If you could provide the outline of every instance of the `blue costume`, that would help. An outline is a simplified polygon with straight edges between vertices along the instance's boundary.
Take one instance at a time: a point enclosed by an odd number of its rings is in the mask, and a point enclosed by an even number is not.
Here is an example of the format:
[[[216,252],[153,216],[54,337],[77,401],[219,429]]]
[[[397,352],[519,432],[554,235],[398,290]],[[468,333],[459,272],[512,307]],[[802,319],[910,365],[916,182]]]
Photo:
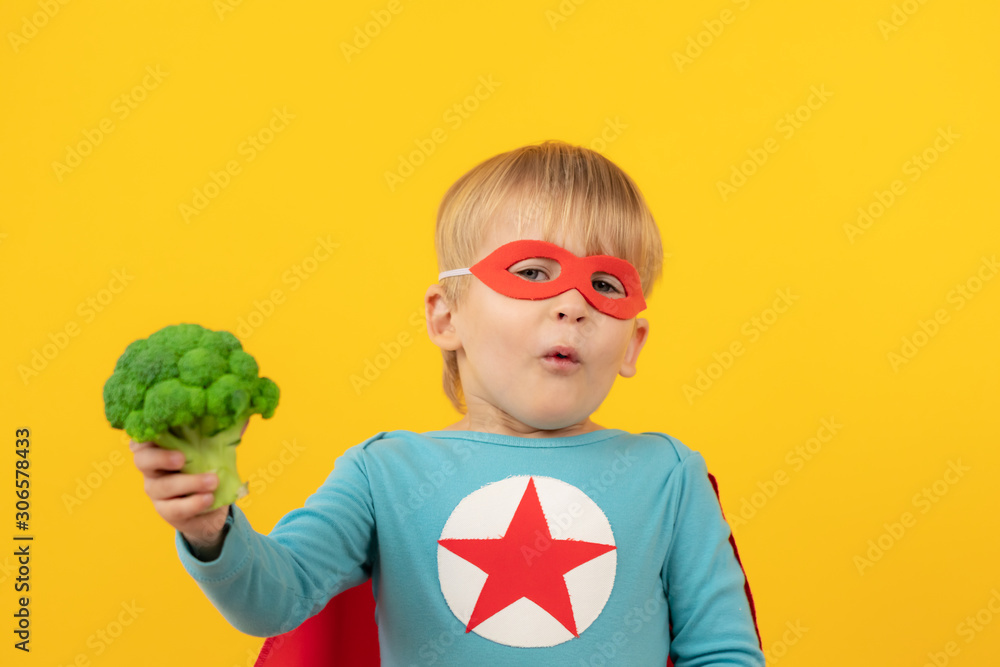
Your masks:
[[[381,660],[387,665],[664,665],[669,654],[677,667],[705,663],[765,666],[745,579],[702,456],[669,435],[606,429],[569,437],[531,438],[468,431],[382,432],[344,452],[323,485],[301,507],[284,515],[267,537],[253,530],[241,508],[231,505],[221,554],[213,561],[199,561],[179,531],[175,543],[183,565],[222,614],[239,631],[264,638],[288,632],[324,608],[331,597],[372,577],[376,603]]]

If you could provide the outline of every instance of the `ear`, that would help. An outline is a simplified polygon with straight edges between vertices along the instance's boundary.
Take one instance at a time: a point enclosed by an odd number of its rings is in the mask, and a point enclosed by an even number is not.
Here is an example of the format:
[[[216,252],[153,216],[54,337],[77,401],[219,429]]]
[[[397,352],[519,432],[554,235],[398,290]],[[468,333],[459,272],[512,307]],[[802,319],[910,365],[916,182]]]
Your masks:
[[[633,333],[620,369],[619,374],[624,377],[633,377],[636,373],[636,363],[640,352],[646,342],[649,330],[649,324],[647,320],[643,318],[637,318]]]
[[[429,287],[425,295],[425,316],[429,337],[433,343],[443,350],[457,350],[462,346],[456,330],[451,320],[452,314],[452,306],[447,302],[443,289],[440,285],[434,284]]]

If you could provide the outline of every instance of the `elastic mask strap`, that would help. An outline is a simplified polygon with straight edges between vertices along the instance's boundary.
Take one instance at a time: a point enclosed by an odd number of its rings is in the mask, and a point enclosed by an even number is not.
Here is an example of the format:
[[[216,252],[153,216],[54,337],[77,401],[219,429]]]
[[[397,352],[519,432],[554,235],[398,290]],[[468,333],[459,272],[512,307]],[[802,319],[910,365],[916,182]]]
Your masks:
[[[439,273],[439,280],[447,277],[463,275],[471,275],[471,270],[468,268],[461,268],[457,269],[449,270]]]

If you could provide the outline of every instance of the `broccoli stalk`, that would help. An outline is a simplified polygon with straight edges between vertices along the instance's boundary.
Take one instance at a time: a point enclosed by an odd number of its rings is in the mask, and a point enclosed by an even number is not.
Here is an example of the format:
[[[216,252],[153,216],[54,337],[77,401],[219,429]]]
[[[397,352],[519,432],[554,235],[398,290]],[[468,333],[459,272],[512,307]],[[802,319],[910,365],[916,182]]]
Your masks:
[[[161,447],[181,451],[185,457],[185,464],[181,471],[190,474],[197,474],[207,472],[216,472],[218,476],[218,484],[211,510],[223,506],[221,498],[241,498],[247,494],[247,484],[241,482],[236,466],[236,447],[241,441],[243,431],[248,423],[249,418],[211,436],[205,436],[211,429],[199,425],[194,427],[185,425],[172,428],[159,435],[155,440]]]
[[[133,341],[119,358],[113,374],[104,385],[105,414],[112,427],[125,430],[136,442],[152,441],[165,448],[183,451],[186,462],[180,472],[192,474],[213,471],[218,474],[219,484],[214,493],[213,509],[229,504],[247,493],[237,473],[235,449],[252,414],[259,414],[266,419],[272,418],[279,399],[279,388],[270,378],[258,377],[258,366],[253,357],[244,351],[238,339],[227,331],[212,331],[195,324],[178,324],[165,327],[144,340]]]

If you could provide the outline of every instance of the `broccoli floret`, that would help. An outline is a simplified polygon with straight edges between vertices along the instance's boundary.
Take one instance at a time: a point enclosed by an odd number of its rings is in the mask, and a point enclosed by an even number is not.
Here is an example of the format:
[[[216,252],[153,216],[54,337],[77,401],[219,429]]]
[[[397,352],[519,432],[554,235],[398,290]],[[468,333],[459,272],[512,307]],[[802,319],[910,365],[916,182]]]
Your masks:
[[[196,324],[178,324],[165,327],[145,339],[132,342],[118,360],[113,373],[104,386],[105,415],[113,428],[125,430],[136,442],[152,441],[165,448],[183,451],[186,461],[181,471],[192,474],[213,471],[218,474],[219,484],[214,493],[213,509],[229,504],[246,494],[247,488],[237,473],[235,451],[250,417],[259,413],[265,420],[272,417],[279,401],[279,388],[270,378],[258,377],[258,364],[242,347],[238,339],[230,332],[209,330]]]

